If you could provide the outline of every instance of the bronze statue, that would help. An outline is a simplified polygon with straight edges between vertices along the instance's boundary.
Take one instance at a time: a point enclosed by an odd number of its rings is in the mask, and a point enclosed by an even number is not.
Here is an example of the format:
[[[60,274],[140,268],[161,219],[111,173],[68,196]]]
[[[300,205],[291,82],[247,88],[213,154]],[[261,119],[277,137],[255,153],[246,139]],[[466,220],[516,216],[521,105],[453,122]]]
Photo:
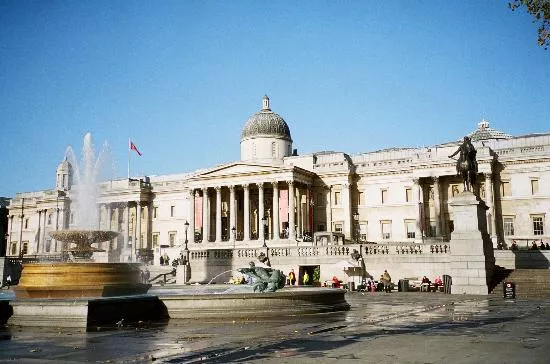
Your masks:
[[[478,171],[478,166],[477,162],[476,157],[477,152],[474,146],[472,145],[471,140],[468,136],[465,136],[463,142],[459,147],[453,154],[448,157],[451,158],[458,154],[460,154],[456,164],[457,175],[461,176],[463,181],[464,191],[472,191],[476,183],[476,178]]]
[[[244,268],[236,269],[241,273],[253,279],[253,283],[252,284],[254,291],[265,292],[273,292],[284,287],[286,281],[286,277],[282,271],[276,269],[260,267],[255,266],[254,262],[250,262],[250,268]]]

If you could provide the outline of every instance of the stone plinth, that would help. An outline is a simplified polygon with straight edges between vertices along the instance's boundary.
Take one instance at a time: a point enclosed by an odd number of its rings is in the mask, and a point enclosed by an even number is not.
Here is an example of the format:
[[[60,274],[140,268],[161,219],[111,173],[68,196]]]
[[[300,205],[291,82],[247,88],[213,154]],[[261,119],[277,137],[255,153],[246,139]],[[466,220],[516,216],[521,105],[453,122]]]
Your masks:
[[[485,213],[486,207],[485,203],[469,191],[464,191],[449,202],[453,212],[454,230],[451,236],[451,245],[450,268],[452,280],[452,294],[488,294],[494,267],[494,254],[491,241],[487,231],[486,217]]]

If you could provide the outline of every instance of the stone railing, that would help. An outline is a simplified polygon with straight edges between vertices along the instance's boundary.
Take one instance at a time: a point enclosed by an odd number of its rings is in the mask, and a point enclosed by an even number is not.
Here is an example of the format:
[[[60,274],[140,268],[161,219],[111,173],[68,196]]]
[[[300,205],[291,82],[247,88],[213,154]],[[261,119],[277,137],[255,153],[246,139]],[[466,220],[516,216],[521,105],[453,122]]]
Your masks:
[[[450,253],[450,245],[448,242],[419,244],[419,243],[396,242],[388,244],[354,244],[346,245],[282,247],[267,248],[269,256],[274,257],[342,257],[342,259],[352,259],[353,252],[358,252],[366,257],[376,255],[441,255]],[[190,259],[193,260],[247,258],[257,258],[261,253],[265,252],[265,248],[256,248],[214,249],[206,250],[196,250],[190,251]]]

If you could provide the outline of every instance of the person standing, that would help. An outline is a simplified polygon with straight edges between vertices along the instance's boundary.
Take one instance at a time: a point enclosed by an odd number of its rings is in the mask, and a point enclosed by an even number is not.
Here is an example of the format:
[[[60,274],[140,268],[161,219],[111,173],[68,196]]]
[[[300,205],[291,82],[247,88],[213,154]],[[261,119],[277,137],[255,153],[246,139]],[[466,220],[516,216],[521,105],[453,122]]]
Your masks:
[[[309,275],[307,271],[304,271],[303,278],[303,284],[305,285],[309,285],[309,281],[310,279]]]
[[[295,285],[296,281],[296,276],[293,269],[292,268],[288,275],[290,285]]]

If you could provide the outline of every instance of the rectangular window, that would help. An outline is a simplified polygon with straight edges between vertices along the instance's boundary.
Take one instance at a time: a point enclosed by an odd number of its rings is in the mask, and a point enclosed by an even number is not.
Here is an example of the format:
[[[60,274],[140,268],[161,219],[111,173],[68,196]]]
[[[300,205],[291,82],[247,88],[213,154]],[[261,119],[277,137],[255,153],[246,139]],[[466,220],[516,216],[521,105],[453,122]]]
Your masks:
[[[51,250],[51,239],[47,238],[49,239],[46,239],[45,250],[45,252],[50,252]]]
[[[157,218],[158,208],[159,207],[153,207],[153,218]]]
[[[333,226],[335,226],[335,232],[342,233],[343,229],[343,225],[341,223],[337,223]]]
[[[486,195],[485,193],[486,191],[485,182],[481,182],[479,185],[479,193],[481,198],[484,199],[485,199]]]
[[[340,192],[336,191],[334,194],[334,205],[338,206],[339,204],[340,206]]]
[[[531,191],[532,195],[537,195],[539,190],[538,179],[531,179]]]
[[[174,247],[175,246],[176,236],[176,232],[169,232],[169,243],[170,247]]]
[[[406,202],[412,202],[412,189],[410,188],[406,188],[405,191],[405,196]]]
[[[22,249],[22,254],[24,255],[28,254],[28,242],[24,241],[26,242],[23,242]]]
[[[16,255],[17,253],[17,242],[13,242],[15,243],[12,243],[11,250],[11,255]]]
[[[387,202],[388,194],[388,193],[387,189],[382,189],[381,192],[381,203],[383,204]]]
[[[362,222],[364,223],[360,223],[360,240],[363,242],[367,241],[368,235],[368,223],[366,222]]]
[[[175,206],[171,206],[170,209],[170,216],[173,217],[174,217],[175,211]]]
[[[515,235],[514,230],[514,217],[503,217],[503,223],[504,235],[507,236],[511,236]]]
[[[358,205],[363,205],[364,203],[364,193],[362,192],[358,192]]]
[[[28,229],[28,225],[29,219],[27,219],[29,218],[25,219],[24,224],[24,229]]]
[[[391,239],[391,229],[392,231],[391,221],[382,221],[381,224],[382,239],[384,240],[388,240]]]
[[[154,248],[158,247],[159,243],[159,233],[157,232],[155,233],[153,233],[152,238],[153,246]]]
[[[47,223],[47,225],[51,225],[52,223],[52,214],[50,214],[52,213],[48,214]]]
[[[544,235],[544,216],[532,216],[533,228],[533,235]]]
[[[414,220],[406,220],[405,223],[406,227],[407,239],[414,239],[415,237],[415,232],[416,230],[415,225],[416,225]]]
[[[501,190],[500,189],[501,195],[501,197],[504,197],[511,196],[511,189],[510,182],[508,181],[501,181],[501,186],[500,184]]]

